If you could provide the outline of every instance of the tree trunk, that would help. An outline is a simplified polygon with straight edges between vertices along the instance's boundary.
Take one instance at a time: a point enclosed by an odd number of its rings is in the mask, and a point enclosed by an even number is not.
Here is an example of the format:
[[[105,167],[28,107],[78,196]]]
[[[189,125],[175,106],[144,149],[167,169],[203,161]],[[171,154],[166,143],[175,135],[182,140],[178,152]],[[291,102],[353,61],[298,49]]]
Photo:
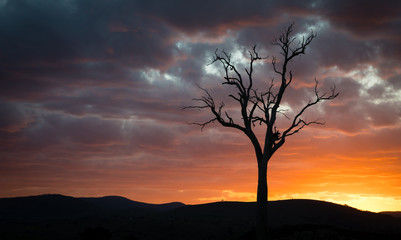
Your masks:
[[[270,239],[268,229],[268,220],[267,211],[268,197],[267,174],[267,161],[259,160],[258,163],[258,178],[257,201],[257,213],[256,234],[257,240],[265,240]]]

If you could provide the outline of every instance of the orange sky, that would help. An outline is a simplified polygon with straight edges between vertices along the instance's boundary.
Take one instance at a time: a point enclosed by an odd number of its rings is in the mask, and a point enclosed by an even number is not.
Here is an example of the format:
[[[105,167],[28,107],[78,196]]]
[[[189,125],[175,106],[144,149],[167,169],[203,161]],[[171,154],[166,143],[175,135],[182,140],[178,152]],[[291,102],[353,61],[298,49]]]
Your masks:
[[[370,211],[401,211],[401,2],[382,4],[377,1],[275,1],[250,4],[246,1],[191,2],[187,1],[96,1],[96,5],[86,1],[0,1],[0,130],[0,197],[10,197],[54,193],[80,197],[118,195],[138,201],[157,203],[176,201],[193,204],[217,201],[256,201],[257,164],[250,141],[238,131],[223,128],[217,124],[210,124],[203,130],[186,122],[201,122],[211,118],[209,111],[181,110],[182,106],[192,105],[191,99],[202,96],[198,85],[208,89],[215,98],[226,102],[226,109],[234,114],[235,110],[227,99],[230,90],[221,84],[222,69],[217,65],[208,65],[216,48],[231,53],[233,61],[242,69],[247,62],[248,52],[256,42],[258,51],[270,58],[255,65],[255,80],[261,89],[275,76],[270,63],[273,56],[280,56],[279,49],[270,44],[273,37],[279,35],[288,24],[295,22],[294,36],[300,39],[311,31],[318,34],[305,54],[290,64],[295,79],[287,90],[282,106],[291,117],[313,96],[314,77],[319,80],[321,92],[326,91],[334,84],[340,93],[337,99],[322,104],[306,113],[307,120],[321,119],[327,123],[322,126],[312,126],[289,138],[271,160],[268,172],[269,196],[271,200],[298,198],[318,199],[343,204]],[[280,127],[289,123],[280,119]]]

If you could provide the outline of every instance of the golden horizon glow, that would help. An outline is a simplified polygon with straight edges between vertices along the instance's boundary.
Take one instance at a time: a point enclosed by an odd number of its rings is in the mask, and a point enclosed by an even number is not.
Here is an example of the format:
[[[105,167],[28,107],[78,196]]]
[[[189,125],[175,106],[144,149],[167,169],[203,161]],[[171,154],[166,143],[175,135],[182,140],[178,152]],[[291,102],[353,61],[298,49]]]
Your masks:
[[[395,199],[394,197],[376,196],[357,194],[347,194],[336,192],[327,192],[305,193],[300,193],[286,194],[278,196],[277,195],[269,196],[269,201],[300,199],[304,199],[324,201],[352,207],[364,211],[378,212],[391,211],[401,211],[401,199]],[[220,196],[205,198],[199,198],[194,204],[208,203],[212,202],[223,201],[256,202],[256,193],[252,192],[235,192],[231,190],[222,190]]]

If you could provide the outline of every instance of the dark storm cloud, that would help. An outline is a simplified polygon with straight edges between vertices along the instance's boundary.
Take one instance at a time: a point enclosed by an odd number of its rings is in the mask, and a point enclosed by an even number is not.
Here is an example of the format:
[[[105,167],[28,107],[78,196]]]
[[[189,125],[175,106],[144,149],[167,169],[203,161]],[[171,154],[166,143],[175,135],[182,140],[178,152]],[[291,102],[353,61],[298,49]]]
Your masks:
[[[1,89],[0,90],[2,97],[23,101],[43,101],[56,95],[67,95],[79,88],[83,88],[95,86],[113,87],[132,86],[136,86],[135,82],[129,80],[131,73],[114,63],[102,62],[87,63],[60,64],[35,64],[22,66],[18,65],[8,67],[8,66],[3,67],[3,72],[2,76],[4,81],[0,82]]]
[[[330,126],[336,128],[349,134],[356,134],[366,131],[371,128],[390,127],[397,127],[400,119],[399,117],[401,113],[397,105],[399,101],[398,97],[393,96],[393,92],[388,90],[389,83],[384,83],[388,85],[378,85],[378,84],[366,89],[363,84],[351,78],[329,78],[325,80],[325,88],[329,85],[335,84],[337,88],[342,90],[341,91],[336,104],[328,104],[324,106],[325,117],[330,121]],[[365,93],[360,93],[365,91]]]
[[[319,62],[320,66],[331,67],[336,66],[342,69],[347,71],[351,70],[359,65],[363,64],[367,64],[373,62],[377,56],[373,44],[368,41],[358,41],[351,39],[347,36],[341,33],[330,31],[324,31],[319,33],[318,37],[311,47],[313,53],[312,57],[316,56],[315,60]]]
[[[334,31],[338,30],[346,33],[353,38],[352,43],[356,40],[356,44],[360,44],[359,49],[368,43],[371,49],[367,52],[376,51],[376,58],[382,55],[381,61],[396,61],[398,65],[401,63],[401,56],[399,52],[401,44],[401,2],[397,1],[390,1],[382,2],[373,0],[365,1],[360,0],[356,1],[317,1],[316,8],[316,13],[329,21],[332,26]],[[358,56],[363,56],[366,54],[362,54]]]
[[[142,118],[157,119],[161,121],[177,121],[177,115],[181,115],[185,114],[180,107],[185,105],[184,97],[191,98],[190,94],[176,89],[174,85],[163,84],[170,91],[164,91],[160,88],[150,86],[136,89],[134,88],[111,88],[99,87],[89,88],[82,90],[74,96],[63,96],[51,98],[41,104],[44,109],[54,111],[58,110],[65,113],[79,116],[92,115],[97,115],[105,118],[128,119],[132,116],[136,116]],[[174,98],[179,95],[184,99],[178,98]]]
[[[141,5],[144,11],[161,20],[166,21],[171,25],[189,33],[193,33],[197,31],[204,31],[216,34],[224,34],[227,29],[223,29],[222,26],[233,27],[238,27],[247,23],[255,24],[259,22],[262,24],[269,19],[272,19],[271,14],[271,9],[269,12],[270,1],[230,1],[226,0],[222,1],[214,1],[210,0],[206,1],[196,1],[174,0],[172,1],[142,1]]]
[[[83,158],[98,156],[108,157],[118,155],[129,155],[139,150],[143,147],[156,145],[160,148],[166,148],[171,147],[177,135],[177,132],[152,122],[142,121],[135,121],[123,120],[119,121],[103,119],[96,117],[70,117],[60,114],[43,114],[37,115],[31,124],[30,128],[21,129],[16,135],[25,136],[19,139],[3,138],[3,140],[13,141],[14,146],[11,148],[2,148],[2,151],[6,152],[22,154],[31,153],[35,155],[48,155],[50,159],[57,158],[64,158],[77,157],[78,161]],[[153,138],[158,135],[157,139]]]
[[[0,10],[2,33],[0,46],[3,50],[1,57],[2,61],[30,64],[53,63],[68,64],[79,60],[100,61],[116,59],[129,63],[133,67],[160,66],[169,61],[169,52],[164,39],[169,38],[170,34],[162,25],[145,17],[140,17],[135,2],[113,1],[65,1],[61,2],[49,1],[9,1]],[[152,57],[157,52],[157,59]]]
[[[169,41],[171,34],[162,24],[145,16],[139,16],[135,2],[130,3],[103,1],[65,1],[61,2],[47,1],[8,1],[0,9],[0,43],[1,89],[3,97],[13,98],[38,99],[88,85],[114,84],[119,85],[130,77],[130,71],[145,67],[164,67],[172,61],[172,49]]]
[[[399,90],[397,89],[401,89],[401,75],[395,75],[388,79],[390,83],[393,87],[393,88]]]
[[[322,30],[307,52],[311,56],[304,57],[292,65],[293,70],[300,82],[307,82],[316,76],[316,69],[323,66],[329,67],[335,65],[345,70],[350,70],[360,64],[371,63],[377,59],[377,54],[387,52],[386,48],[376,43],[377,37],[367,41],[358,41],[362,37],[375,35],[377,28],[368,28],[364,25],[380,26],[386,33],[395,34],[398,16],[396,6],[380,7],[380,15],[371,11],[372,1],[361,6],[344,1],[334,5],[325,1],[292,2],[280,1],[233,1],[206,2],[174,1],[65,1],[61,2],[47,1],[8,1],[0,9],[1,27],[0,46],[3,52],[0,56],[2,71],[1,93],[3,98],[21,101],[31,101],[50,111],[60,111],[78,116],[93,115],[116,118],[126,118],[132,115],[161,119],[174,119],[168,112],[176,114],[173,104],[181,105],[185,102],[173,96],[189,97],[189,92],[161,82],[150,84],[142,75],[151,69],[157,69],[162,81],[166,72],[189,82],[198,82],[202,78],[205,53],[215,47],[208,44],[189,43],[187,49],[181,49],[175,43],[182,34],[190,36],[202,31],[215,38],[219,35],[225,35],[227,29],[239,30],[237,42],[249,47],[258,39],[266,49],[271,49],[270,40],[282,31],[284,24],[288,24],[292,13],[299,31],[308,31],[307,26],[313,26],[324,20],[340,29],[346,29],[345,33]],[[288,102],[296,103],[297,99],[306,93],[293,91]],[[220,49],[230,50],[231,44],[221,43]],[[168,105],[161,104],[162,99],[176,99]],[[370,20],[361,22],[362,17]],[[351,21],[349,26],[343,23]],[[355,38],[349,36],[361,35]]]
[[[398,1],[390,1],[382,2],[374,0],[358,0],[354,1],[316,1],[316,8],[319,15],[322,15],[329,19],[334,26],[346,31],[359,38],[388,38],[392,39],[395,37],[399,39],[399,27],[401,15],[401,3]]]
[[[0,132],[5,132],[12,133],[17,132],[24,128],[28,127],[32,120],[33,120],[32,115],[24,111],[23,107],[19,106],[19,104],[12,103],[8,102],[0,102]]]

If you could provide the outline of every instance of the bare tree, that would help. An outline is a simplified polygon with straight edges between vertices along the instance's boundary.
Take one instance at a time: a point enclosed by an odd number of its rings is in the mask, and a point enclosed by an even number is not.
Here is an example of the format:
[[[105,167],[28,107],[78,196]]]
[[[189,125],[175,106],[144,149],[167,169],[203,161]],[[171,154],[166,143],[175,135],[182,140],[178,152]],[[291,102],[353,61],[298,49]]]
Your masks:
[[[271,63],[274,71],[279,77],[279,87],[274,86],[274,79],[268,83],[265,90],[261,92],[254,87],[254,80],[253,78],[255,62],[267,59],[258,55],[255,45],[249,53],[250,60],[249,65],[245,70],[244,76],[233,62],[231,56],[224,51],[220,55],[216,49],[213,61],[209,64],[221,63],[224,70],[224,80],[222,84],[228,86],[233,86],[237,93],[228,95],[238,103],[241,119],[236,121],[228,112],[224,110],[224,103],[217,104],[207,89],[201,88],[205,95],[199,98],[193,98],[196,104],[184,108],[205,109],[209,109],[214,117],[209,120],[201,123],[197,122],[193,123],[202,127],[202,129],[207,125],[216,121],[225,127],[234,128],[244,133],[250,140],[253,146],[256,155],[258,170],[257,205],[257,239],[268,239],[269,235],[267,226],[268,222],[267,211],[268,196],[267,173],[268,164],[273,155],[285,142],[288,137],[297,133],[306,126],[313,124],[325,124],[319,120],[312,121],[308,121],[302,118],[306,110],[319,103],[326,100],[331,100],[339,96],[334,85],[328,93],[320,93],[318,89],[318,82],[315,78],[314,95],[312,99],[290,118],[279,108],[283,101],[284,93],[293,80],[293,75],[291,70],[289,70],[289,63],[298,56],[305,54],[305,51],[316,35],[312,32],[307,36],[297,40],[293,35],[293,24],[290,24],[280,36],[272,41],[272,44],[280,48],[281,58],[279,62],[276,57],[272,57]],[[278,114],[283,114],[286,118],[290,120],[287,128],[281,129],[277,127]],[[259,140],[255,132],[256,125],[264,126],[264,139]]]

